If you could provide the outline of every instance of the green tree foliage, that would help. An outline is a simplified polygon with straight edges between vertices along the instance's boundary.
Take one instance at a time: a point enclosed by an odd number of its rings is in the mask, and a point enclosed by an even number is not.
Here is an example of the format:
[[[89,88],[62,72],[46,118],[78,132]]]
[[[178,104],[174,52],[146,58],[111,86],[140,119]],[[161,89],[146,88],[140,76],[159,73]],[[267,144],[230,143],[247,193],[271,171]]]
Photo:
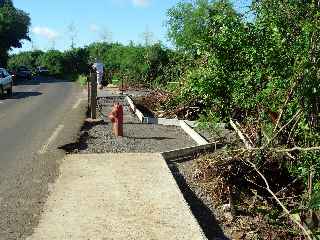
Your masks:
[[[182,91],[183,95],[193,101],[196,99],[204,101],[207,106],[218,108],[222,117],[229,116],[232,106],[231,95],[234,82],[237,78],[243,61],[242,54],[243,47],[246,43],[247,30],[247,26],[236,12],[228,1],[211,1],[199,0],[191,3],[185,2],[179,4],[168,12],[169,16],[168,27],[169,25],[169,36],[176,44],[178,48],[188,53],[193,57],[194,67],[187,72],[185,78],[186,83],[185,87]]]
[[[38,65],[38,58],[44,54],[42,51],[38,50],[36,51],[32,51],[24,52],[10,56],[8,63],[8,65],[7,63],[9,69],[14,70],[18,68],[20,66],[25,66],[31,69],[35,69]]]
[[[9,60],[9,68],[13,69],[23,65],[32,68],[39,66],[43,66],[48,68],[51,74],[56,75],[68,75],[85,74],[89,72],[90,66],[97,58],[104,63],[109,81],[113,77],[120,79],[124,79],[128,84],[142,84],[150,86],[157,78],[158,84],[165,84],[167,80],[163,77],[165,73],[164,69],[169,69],[169,52],[173,57],[174,53],[166,49],[160,43],[145,47],[140,45],[136,45],[132,43],[127,46],[117,43],[94,43],[84,48],[75,48],[62,52],[56,50],[52,50],[45,52],[37,51],[25,52],[11,56]]]
[[[149,46],[136,45],[132,42],[127,46],[117,43],[95,43],[88,46],[90,56],[93,57],[92,62],[96,56],[104,63],[106,67],[115,77],[120,79],[123,78],[129,83],[138,83],[148,85],[154,82],[154,80],[158,78],[160,79],[163,73],[163,70],[168,63],[168,54],[169,50],[167,50],[159,43]],[[165,80],[162,78],[161,83],[165,84]]]
[[[1,38],[0,45],[0,65],[5,65],[7,60],[8,55],[8,51],[13,48],[21,48],[21,40],[30,40],[28,35],[28,31],[30,24],[30,19],[28,15],[23,11],[15,8],[13,5],[11,0],[5,0],[3,4],[0,7],[0,40]]]
[[[37,61],[37,65],[40,66],[46,67],[52,75],[60,75],[63,73],[64,69],[64,56],[62,52],[55,50],[51,50],[47,52],[39,57]]]
[[[63,73],[72,74],[84,74],[88,73],[88,69],[89,53],[88,49],[84,48],[74,48],[65,52],[64,52],[63,56],[59,56],[63,58],[63,60],[64,66]]]
[[[193,97],[200,98],[206,102],[208,107],[218,105],[225,110],[220,113],[221,118],[228,117],[234,113],[233,111],[240,108],[247,113],[254,112],[264,117],[273,112],[287,111],[284,120],[288,120],[300,108],[304,111],[306,122],[310,127],[318,129],[319,125],[319,47],[319,7],[316,2],[294,1],[281,1],[266,0],[254,2],[252,6],[255,17],[254,21],[249,22],[235,11],[230,3],[224,0],[216,1],[198,0],[193,2],[182,2],[168,12],[169,16],[168,24],[170,37],[178,48],[190,54],[196,63],[193,69],[189,69],[185,78],[186,83],[182,92],[188,98]]]

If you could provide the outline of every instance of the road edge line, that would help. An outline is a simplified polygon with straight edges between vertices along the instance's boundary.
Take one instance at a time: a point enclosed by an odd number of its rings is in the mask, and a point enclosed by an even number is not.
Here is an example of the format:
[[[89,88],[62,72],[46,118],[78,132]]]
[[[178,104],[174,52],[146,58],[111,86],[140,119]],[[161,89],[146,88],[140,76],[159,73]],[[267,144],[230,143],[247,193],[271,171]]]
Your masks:
[[[54,131],[48,140],[42,147],[38,152],[39,154],[43,154],[46,153],[48,148],[53,141],[58,137],[59,133],[63,130],[64,126],[63,124],[60,124]]]

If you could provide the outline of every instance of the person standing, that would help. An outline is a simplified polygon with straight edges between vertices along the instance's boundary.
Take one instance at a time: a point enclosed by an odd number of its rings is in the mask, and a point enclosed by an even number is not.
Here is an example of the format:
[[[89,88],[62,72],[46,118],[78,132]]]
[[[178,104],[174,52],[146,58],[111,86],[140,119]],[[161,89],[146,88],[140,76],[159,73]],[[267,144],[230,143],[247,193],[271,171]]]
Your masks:
[[[97,84],[99,89],[102,89],[103,88],[102,83],[103,78],[104,74],[104,64],[102,63],[101,62],[97,57],[96,60],[94,64],[93,63],[93,67],[96,71],[97,77]]]

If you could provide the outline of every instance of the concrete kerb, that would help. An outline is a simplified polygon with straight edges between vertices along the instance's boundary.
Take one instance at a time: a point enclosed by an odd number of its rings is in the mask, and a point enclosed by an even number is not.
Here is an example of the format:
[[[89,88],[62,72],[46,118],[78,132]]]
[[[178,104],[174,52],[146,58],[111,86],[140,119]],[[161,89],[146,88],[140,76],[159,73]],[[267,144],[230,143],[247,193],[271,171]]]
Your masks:
[[[224,146],[223,144],[215,143],[210,143],[208,144],[190,147],[182,149],[180,149],[164,152],[161,153],[162,157],[167,161],[170,161],[183,158],[191,157],[197,154],[212,152],[217,151],[215,150],[220,149]]]
[[[198,133],[184,121],[180,121],[180,125],[181,127],[193,140],[197,142],[197,144],[201,146],[202,145],[206,145],[210,143]]]
[[[143,113],[137,108],[132,99],[128,96],[126,96],[126,99],[131,109],[136,115],[141,122],[142,123],[151,124],[155,124],[171,126],[177,126],[182,128],[198,145],[208,145],[209,143],[206,139],[202,137],[199,133],[194,130],[190,125],[195,125],[195,123],[190,121],[181,120],[175,119],[159,118],[155,118],[145,117]]]
[[[135,105],[132,99],[128,96],[125,97],[127,98],[125,98],[129,104],[129,105],[131,109],[136,115],[140,121],[140,122],[144,123],[144,118],[145,118],[143,114]]]
[[[160,153],[160,156],[166,164],[167,168],[167,170],[172,179],[175,184],[176,188],[180,190],[179,191],[180,195],[182,200],[183,198],[184,205],[187,206],[188,212],[191,217],[192,215],[192,220],[193,220],[195,225],[198,226],[202,239],[200,240],[209,240],[206,236],[198,221],[192,212],[190,204],[189,204],[183,195],[180,189],[179,185],[176,180],[171,171],[169,166],[168,165],[168,161],[170,161],[170,160],[166,154],[166,152],[162,152],[164,153]],[[183,150],[184,149],[180,149],[182,150],[175,150],[170,152],[179,151]],[[199,147],[198,145],[197,147]]]

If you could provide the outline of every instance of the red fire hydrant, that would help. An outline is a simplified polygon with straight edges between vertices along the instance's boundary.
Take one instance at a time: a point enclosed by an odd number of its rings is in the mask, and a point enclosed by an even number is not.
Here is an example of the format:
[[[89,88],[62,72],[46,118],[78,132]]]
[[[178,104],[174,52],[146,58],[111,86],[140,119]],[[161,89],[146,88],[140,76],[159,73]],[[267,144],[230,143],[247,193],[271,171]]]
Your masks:
[[[116,137],[121,136],[122,138],[123,134],[123,106],[120,104],[118,103],[113,105],[112,111],[108,116],[110,119],[112,123],[112,125],[113,133],[114,133]]]

